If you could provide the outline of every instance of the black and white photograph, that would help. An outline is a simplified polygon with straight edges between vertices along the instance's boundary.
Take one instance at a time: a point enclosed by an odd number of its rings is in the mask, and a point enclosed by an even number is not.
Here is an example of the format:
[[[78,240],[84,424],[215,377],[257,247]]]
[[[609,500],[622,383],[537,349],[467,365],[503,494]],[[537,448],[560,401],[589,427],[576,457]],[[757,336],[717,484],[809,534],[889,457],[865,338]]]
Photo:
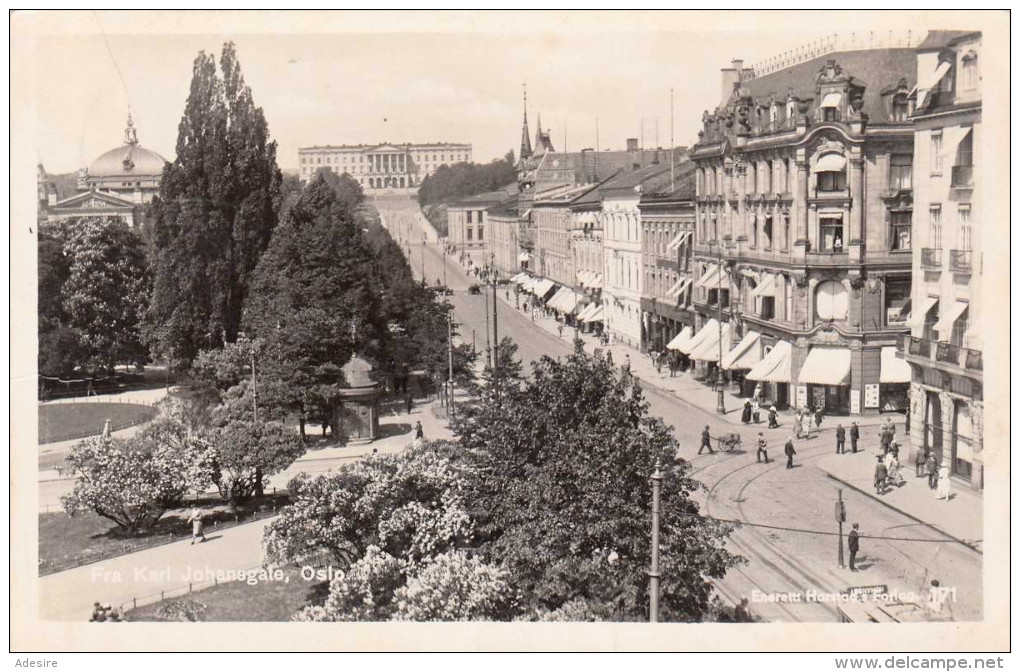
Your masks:
[[[1009,651],[1009,11],[531,11],[31,11],[11,13],[11,651],[710,651],[845,652],[888,668],[886,652]],[[853,666],[837,653],[809,669]]]

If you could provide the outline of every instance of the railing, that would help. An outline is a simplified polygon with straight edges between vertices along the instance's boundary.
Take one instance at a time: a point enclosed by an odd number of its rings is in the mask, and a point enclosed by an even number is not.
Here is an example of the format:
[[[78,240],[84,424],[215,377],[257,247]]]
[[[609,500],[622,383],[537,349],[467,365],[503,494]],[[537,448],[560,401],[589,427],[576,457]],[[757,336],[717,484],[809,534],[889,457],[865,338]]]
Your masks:
[[[949,261],[950,271],[969,273],[972,268],[972,254],[971,250],[951,250]]]
[[[951,188],[967,188],[973,185],[973,165],[960,165],[958,166],[953,166],[951,170]]]
[[[910,336],[907,346],[907,351],[909,355],[926,359],[933,359],[938,362],[967,369],[973,371],[983,371],[983,363],[982,352],[945,342],[938,342]]]
[[[927,35],[927,30],[889,31],[852,32],[848,35],[835,33],[809,43],[805,44],[751,65],[757,78],[833,52],[881,48],[916,48]]]
[[[932,268],[934,269],[941,268],[941,248],[922,248],[921,253],[921,268]]]

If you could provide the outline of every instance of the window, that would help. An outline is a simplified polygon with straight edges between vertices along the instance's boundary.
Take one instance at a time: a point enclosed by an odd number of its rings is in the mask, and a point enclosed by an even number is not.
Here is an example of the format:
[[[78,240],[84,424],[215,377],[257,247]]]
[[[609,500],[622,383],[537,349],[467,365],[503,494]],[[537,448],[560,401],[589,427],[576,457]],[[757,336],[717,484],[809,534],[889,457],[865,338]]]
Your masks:
[[[761,169],[762,187],[762,194],[768,194],[772,193],[772,161],[765,161]]]
[[[839,121],[840,117],[838,108],[834,107],[827,107],[829,106],[823,108],[823,121],[834,122]]]
[[[839,253],[843,252],[843,219],[841,214],[839,215],[826,215],[820,216],[820,235],[822,243],[822,251],[832,253]]]
[[[932,174],[937,174],[942,172],[943,160],[942,154],[943,148],[943,138],[942,129],[931,131],[931,170]]]
[[[763,248],[766,250],[772,250],[773,225],[773,214],[766,214],[763,225]]]
[[[963,347],[963,338],[967,331],[968,327],[968,315],[969,309],[965,309],[955,321],[953,325],[950,337],[950,344],[959,347]]]
[[[777,130],[778,124],[779,111],[777,106],[774,103],[771,107],[769,112],[770,126],[769,130],[772,131]]]
[[[972,250],[972,237],[971,214],[971,209],[970,204],[960,204],[958,207],[958,220],[960,240],[959,242],[961,250],[968,251]]]
[[[941,208],[940,204],[932,204],[929,209],[929,245],[932,249],[941,250],[942,235],[941,216]]]
[[[479,225],[477,229],[478,233],[477,236],[477,240],[481,242],[484,238],[484,227],[480,225]]]
[[[977,56],[974,52],[970,52],[962,57],[962,89],[966,90],[970,90],[977,87]]]
[[[973,166],[973,129],[969,129],[958,144],[954,166]]]
[[[787,211],[782,214],[783,227],[782,246],[784,251],[789,249],[790,245],[791,232],[790,231],[790,215]]]
[[[757,184],[756,168],[754,163],[748,163],[747,168],[747,194],[756,194]]]
[[[827,171],[817,173],[817,190],[821,192],[837,192],[846,190],[847,186],[846,171]]]
[[[890,119],[895,122],[904,122],[908,120],[909,112],[909,107],[906,95],[900,94],[893,97]]]
[[[892,212],[890,215],[891,237],[891,250],[904,251],[911,249],[911,212]]]
[[[796,102],[792,100],[787,102],[786,109],[786,116],[787,126],[792,127],[795,123],[796,107]]]
[[[473,212],[469,210],[466,213],[466,219],[467,223],[472,223],[473,219]]]
[[[790,276],[783,276],[784,292],[784,320],[787,322],[793,322],[793,284]]]
[[[890,189],[894,191],[899,190],[906,190],[912,188],[912,156],[908,155],[892,155],[890,158]]]
[[[841,282],[831,280],[819,284],[815,296],[815,312],[819,319],[826,320],[843,320],[847,318],[848,312],[848,292]]]
[[[466,231],[466,238],[469,242],[473,240],[473,228],[467,228]]]

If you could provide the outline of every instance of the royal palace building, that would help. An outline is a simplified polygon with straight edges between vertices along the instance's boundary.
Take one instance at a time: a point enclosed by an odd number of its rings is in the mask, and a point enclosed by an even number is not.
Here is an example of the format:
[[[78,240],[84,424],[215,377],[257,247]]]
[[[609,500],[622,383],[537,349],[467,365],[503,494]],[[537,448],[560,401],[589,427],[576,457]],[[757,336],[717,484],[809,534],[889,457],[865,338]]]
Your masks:
[[[338,173],[346,173],[358,181],[367,195],[415,193],[422,180],[436,171],[440,166],[472,161],[472,145],[453,143],[397,144],[384,143],[379,145],[363,145],[315,146],[299,148],[300,177],[304,181],[310,179],[319,168],[326,168]]]
[[[835,51],[759,73],[737,61],[724,72],[721,105],[703,115],[703,126],[691,155],[696,167],[696,217],[692,266],[695,341],[701,341],[699,365],[747,386],[761,384],[769,404],[821,408],[830,413],[858,415],[906,408],[911,371],[895,351],[910,316],[912,249],[914,137],[910,100],[916,81],[916,53],[911,47]],[[721,338],[725,340],[722,357],[704,343]]]

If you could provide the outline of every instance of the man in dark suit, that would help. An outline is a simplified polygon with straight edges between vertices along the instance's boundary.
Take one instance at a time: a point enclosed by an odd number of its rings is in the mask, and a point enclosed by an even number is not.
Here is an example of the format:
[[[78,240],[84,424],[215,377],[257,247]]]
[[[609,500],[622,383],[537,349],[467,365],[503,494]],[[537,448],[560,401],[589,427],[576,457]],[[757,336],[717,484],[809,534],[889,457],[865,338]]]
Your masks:
[[[842,424],[838,424],[836,431],[836,454],[845,454],[845,442],[846,434],[845,430],[842,426]]]
[[[698,454],[701,455],[706,448],[710,453],[716,452],[711,448],[710,440],[709,425],[706,425],[701,435],[701,444],[699,448]]]
[[[855,421],[851,423],[850,433],[851,447],[852,453],[858,452],[859,428]]]
[[[793,437],[789,437],[789,438],[784,447],[785,453],[787,457],[787,463],[786,468],[789,469],[793,468],[793,458],[796,453],[793,442]]]
[[[851,571],[855,572],[859,570],[855,566],[855,562],[856,556],[859,550],[859,523],[854,523],[848,537],[849,561],[849,567]]]

